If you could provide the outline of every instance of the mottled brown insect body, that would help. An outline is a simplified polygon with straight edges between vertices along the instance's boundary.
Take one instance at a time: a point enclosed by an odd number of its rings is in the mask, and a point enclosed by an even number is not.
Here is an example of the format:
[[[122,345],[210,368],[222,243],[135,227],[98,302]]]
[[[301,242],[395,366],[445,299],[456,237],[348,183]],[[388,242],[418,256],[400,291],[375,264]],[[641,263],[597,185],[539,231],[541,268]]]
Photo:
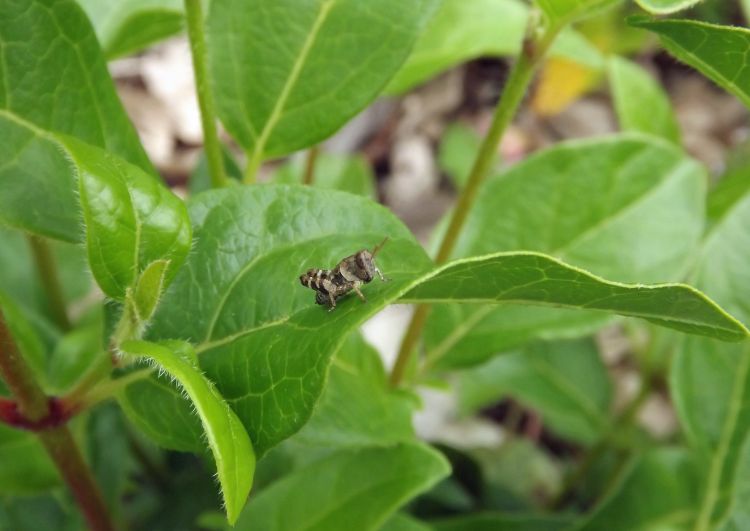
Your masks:
[[[371,251],[365,249],[343,259],[332,269],[311,269],[299,277],[302,285],[316,291],[316,304],[329,306],[329,311],[335,309],[337,299],[353,290],[364,303],[366,300],[360,289],[361,285],[371,282],[377,273],[382,281],[386,280],[382,273],[377,266],[374,259],[377,253],[387,241],[387,237]]]

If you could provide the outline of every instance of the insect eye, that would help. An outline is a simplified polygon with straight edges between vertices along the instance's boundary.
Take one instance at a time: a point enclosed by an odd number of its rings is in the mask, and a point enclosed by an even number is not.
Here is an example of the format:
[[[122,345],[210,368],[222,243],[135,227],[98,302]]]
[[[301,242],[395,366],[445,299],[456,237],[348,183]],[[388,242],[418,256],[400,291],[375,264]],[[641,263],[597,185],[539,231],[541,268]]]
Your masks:
[[[357,266],[361,269],[366,270],[365,252],[363,251],[358,253],[357,252],[355,259]]]

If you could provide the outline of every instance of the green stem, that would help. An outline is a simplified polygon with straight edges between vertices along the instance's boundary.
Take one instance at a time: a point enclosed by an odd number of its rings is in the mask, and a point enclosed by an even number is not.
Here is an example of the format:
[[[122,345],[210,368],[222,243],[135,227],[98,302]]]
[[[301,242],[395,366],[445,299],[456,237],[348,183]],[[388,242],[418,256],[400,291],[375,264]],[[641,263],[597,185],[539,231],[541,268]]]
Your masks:
[[[108,531],[114,529],[101,493],[93,477],[67,427],[63,425],[48,429],[41,430],[36,433],[68,486],[71,490],[90,528],[96,531]],[[15,343],[6,324],[3,312],[0,309],[0,374],[17,400],[20,412],[31,421],[38,421],[50,415],[49,401],[37,381],[33,372],[24,360]]]
[[[248,156],[248,161],[245,170],[243,182],[246,184],[253,184],[256,182],[257,172],[262,162],[262,151],[257,145],[252,152]]]
[[[216,188],[226,186],[228,182],[223,163],[223,157],[216,124],[214,101],[208,74],[206,44],[202,6],[202,0],[184,0],[189,41],[190,41],[197,93],[204,136],[204,145],[212,186]]]
[[[538,18],[529,16],[529,26],[521,54],[512,69],[494,114],[490,129],[483,141],[468,178],[466,185],[460,195],[435,259],[438,265],[445,263],[450,257],[469,213],[476,199],[478,191],[492,168],[498,146],[505,131],[515,115],[533,77],[535,71],[561,28],[557,25],[547,28],[540,37],[536,38]],[[406,367],[420,337],[429,311],[429,306],[418,306],[409,324],[398,354],[390,379],[392,385],[396,386],[402,381]]]
[[[156,368],[147,368],[149,369],[136,370],[121,377],[104,381],[93,387],[84,395],[77,399],[77,401],[70,401],[71,406],[78,412],[91,408],[98,404],[116,396],[129,385],[135,382],[149,377],[155,372]],[[69,400],[66,396],[66,402]]]
[[[320,149],[320,145],[315,145],[308,150],[306,158],[305,169],[303,177],[303,185],[311,185],[314,183],[315,175],[315,168]]]
[[[46,240],[37,236],[29,235],[28,239],[40,278],[50,305],[51,312],[56,323],[63,331],[68,331],[72,328],[67,312],[65,300],[54,256]]]
[[[44,430],[36,433],[70,489],[91,530],[96,531],[107,531],[114,530],[114,526],[110,518],[100,490],[94,480],[93,476],[73,438],[67,427],[63,425],[49,430]]]
[[[24,359],[11,335],[5,320],[4,314],[0,308],[0,374],[17,401],[20,412],[29,420],[35,423],[48,415],[49,411],[48,401],[31,368]]]

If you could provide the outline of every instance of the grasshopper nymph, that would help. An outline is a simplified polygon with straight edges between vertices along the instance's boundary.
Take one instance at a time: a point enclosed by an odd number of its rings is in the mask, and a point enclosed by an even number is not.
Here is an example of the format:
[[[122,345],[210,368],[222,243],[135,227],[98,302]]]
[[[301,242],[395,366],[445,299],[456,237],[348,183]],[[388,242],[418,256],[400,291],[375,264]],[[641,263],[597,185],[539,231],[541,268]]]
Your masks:
[[[364,249],[343,259],[332,269],[310,269],[299,277],[301,284],[316,291],[316,304],[329,306],[329,311],[333,311],[336,306],[336,300],[353,290],[363,302],[367,302],[360,289],[361,285],[371,282],[376,273],[382,281],[387,281],[373,259],[387,241],[387,237],[371,251]]]

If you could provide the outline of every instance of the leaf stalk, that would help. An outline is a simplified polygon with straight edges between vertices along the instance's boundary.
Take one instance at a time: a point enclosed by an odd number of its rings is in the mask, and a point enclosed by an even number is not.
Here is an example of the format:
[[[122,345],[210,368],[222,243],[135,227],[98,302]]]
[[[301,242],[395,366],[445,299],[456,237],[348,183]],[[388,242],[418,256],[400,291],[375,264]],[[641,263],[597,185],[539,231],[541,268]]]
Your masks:
[[[213,94],[208,73],[208,61],[206,49],[206,40],[204,28],[204,18],[201,0],[184,0],[188,33],[191,50],[197,94],[204,136],[204,148],[207,160],[211,182],[213,188],[228,186],[228,179],[225,172],[223,157],[217,130],[216,117]]]

